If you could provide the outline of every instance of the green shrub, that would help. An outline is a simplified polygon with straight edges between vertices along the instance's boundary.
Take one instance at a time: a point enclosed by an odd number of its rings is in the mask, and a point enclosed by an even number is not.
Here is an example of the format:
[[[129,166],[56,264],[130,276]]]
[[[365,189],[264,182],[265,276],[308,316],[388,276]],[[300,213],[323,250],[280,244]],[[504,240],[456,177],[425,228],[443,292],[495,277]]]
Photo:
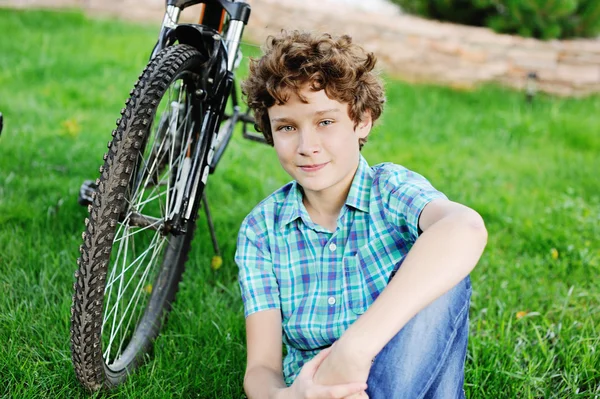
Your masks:
[[[600,34],[600,0],[595,0],[391,0],[402,8],[405,12],[439,20],[477,26],[487,26],[500,33],[512,33],[527,37],[546,39],[580,37],[593,37]]]

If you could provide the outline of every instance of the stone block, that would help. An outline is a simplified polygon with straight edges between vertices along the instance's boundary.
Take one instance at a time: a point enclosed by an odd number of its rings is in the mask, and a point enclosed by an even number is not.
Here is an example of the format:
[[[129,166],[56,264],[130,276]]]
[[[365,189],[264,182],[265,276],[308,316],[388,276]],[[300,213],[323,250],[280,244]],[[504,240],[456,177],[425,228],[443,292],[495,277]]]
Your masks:
[[[542,92],[551,93],[556,95],[565,96],[571,96],[578,93],[582,95],[582,91],[570,84],[565,83],[549,82],[540,82],[538,85],[538,90]]]
[[[394,43],[384,47],[382,46],[376,54],[379,57],[385,57],[393,63],[409,61],[413,61],[422,59],[422,52],[418,49],[413,48],[399,43]]]
[[[576,85],[595,83],[600,83],[600,65],[584,65],[566,64],[562,63],[557,66],[556,73],[556,80],[562,82],[570,82]]]
[[[509,66],[507,62],[503,62],[492,62],[483,64],[479,66],[478,70],[478,74],[482,80],[493,80],[496,78],[503,76],[507,74],[509,69]]]
[[[463,34],[461,37],[462,42],[485,46],[489,46],[507,48],[514,46],[516,41],[514,36],[503,34],[498,34],[487,28],[467,27],[463,30]]]
[[[558,59],[559,63],[573,64],[588,65],[593,65],[600,66],[600,53],[573,52],[562,51],[558,53]]]
[[[520,48],[517,48],[507,51],[507,57],[515,66],[531,70],[547,69],[551,69],[555,68],[557,64],[558,54],[556,50],[549,50],[543,51]]]
[[[440,81],[449,82],[455,82],[460,83],[463,85],[467,83],[475,83],[481,80],[474,71],[470,68],[450,68],[438,74],[437,77]]]
[[[78,8],[84,6],[84,0],[0,0],[0,7],[25,8],[51,8],[49,9],[58,8]]]
[[[488,53],[481,49],[471,48],[467,48],[463,47],[458,50],[458,55],[462,61],[465,61],[471,63],[480,64],[486,62],[488,58]]]
[[[450,41],[444,40],[434,40],[429,43],[429,49],[435,52],[443,53],[445,54],[456,55],[460,53],[460,43],[454,40]]]
[[[600,54],[600,38],[596,39],[588,39],[570,40],[562,41],[564,50],[580,53],[580,52],[596,54]]]

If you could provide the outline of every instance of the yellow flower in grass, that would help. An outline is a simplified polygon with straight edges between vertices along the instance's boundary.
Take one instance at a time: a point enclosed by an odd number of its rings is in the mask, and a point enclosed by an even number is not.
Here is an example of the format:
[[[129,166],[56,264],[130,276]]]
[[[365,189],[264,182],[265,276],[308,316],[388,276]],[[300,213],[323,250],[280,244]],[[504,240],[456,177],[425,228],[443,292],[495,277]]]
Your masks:
[[[68,136],[71,137],[77,137],[81,130],[81,127],[76,119],[71,118],[62,122],[63,133]]]
[[[558,250],[556,248],[552,248],[550,252],[552,259],[556,260],[557,258],[558,260],[559,255]]]
[[[218,270],[222,265],[223,261],[221,256],[215,255],[212,259],[211,264],[211,268],[214,270]]]
[[[522,318],[528,314],[528,312],[526,311],[520,311],[516,313],[516,316],[517,320],[521,319]]]

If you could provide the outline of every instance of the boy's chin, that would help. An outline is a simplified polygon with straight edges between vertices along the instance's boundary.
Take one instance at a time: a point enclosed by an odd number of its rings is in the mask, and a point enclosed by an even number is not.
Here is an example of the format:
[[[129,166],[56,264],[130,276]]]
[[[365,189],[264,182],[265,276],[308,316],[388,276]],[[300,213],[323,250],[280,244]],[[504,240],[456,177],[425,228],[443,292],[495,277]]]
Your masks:
[[[331,186],[332,185],[327,182],[323,181],[319,181],[318,179],[309,179],[303,178],[305,179],[299,178],[301,179],[296,179],[298,183],[302,187],[304,191],[319,192],[324,190]]]

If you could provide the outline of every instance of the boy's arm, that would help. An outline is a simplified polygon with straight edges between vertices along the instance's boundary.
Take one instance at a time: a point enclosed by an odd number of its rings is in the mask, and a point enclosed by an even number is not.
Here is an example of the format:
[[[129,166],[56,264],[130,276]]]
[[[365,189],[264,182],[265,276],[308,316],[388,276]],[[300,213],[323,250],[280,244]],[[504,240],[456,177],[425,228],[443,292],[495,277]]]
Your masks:
[[[330,349],[325,349],[304,365],[300,373],[290,388],[286,387],[282,373],[282,340],[281,317],[279,308],[257,312],[248,316],[246,320],[247,352],[247,366],[244,381],[244,389],[249,399],[292,399],[315,398],[346,398],[357,393],[356,398],[366,397],[363,392],[366,388],[366,384],[359,382],[324,386],[313,384],[313,378],[321,363],[330,354]]]
[[[283,378],[282,369],[282,343],[281,314],[279,309],[271,309],[250,314],[246,319],[247,365],[244,380],[244,389],[249,399],[258,398],[274,398],[279,390],[286,388]]]
[[[419,226],[423,232],[416,241],[393,279],[366,312],[354,323],[348,329],[336,343],[331,353],[322,364],[315,376],[315,381],[324,384],[334,384],[349,381],[366,381],[372,360],[395,334],[417,313],[457,284],[468,275],[477,263],[487,242],[487,232],[483,221],[477,212],[463,205],[443,199],[435,199],[425,206],[419,218]]]

